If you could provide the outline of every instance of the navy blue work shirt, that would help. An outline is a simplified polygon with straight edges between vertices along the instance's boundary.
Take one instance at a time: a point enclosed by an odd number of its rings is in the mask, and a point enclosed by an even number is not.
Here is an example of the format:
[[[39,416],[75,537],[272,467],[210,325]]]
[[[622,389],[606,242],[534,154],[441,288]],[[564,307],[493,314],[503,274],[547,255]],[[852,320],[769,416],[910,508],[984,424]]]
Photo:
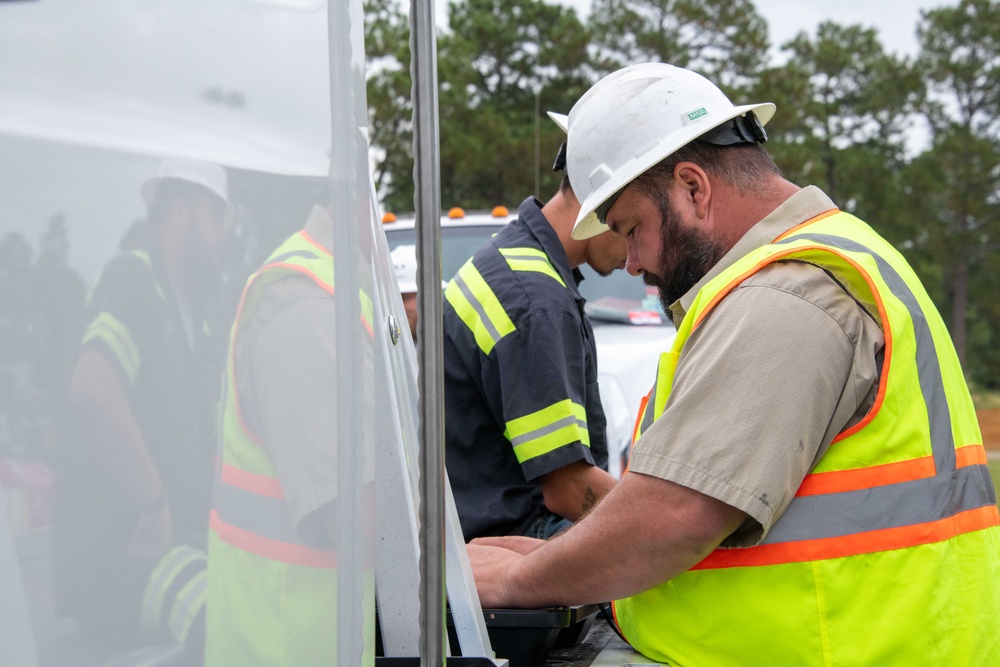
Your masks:
[[[444,340],[446,463],[465,538],[524,533],[537,519],[549,513],[543,501],[539,478],[579,459],[607,469],[606,421],[599,395],[595,339],[577,286],[583,275],[571,268],[557,234],[541,212],[541,202],[531,196],[520,205],[517,218],[501,230],[464,265],[445,289]]]

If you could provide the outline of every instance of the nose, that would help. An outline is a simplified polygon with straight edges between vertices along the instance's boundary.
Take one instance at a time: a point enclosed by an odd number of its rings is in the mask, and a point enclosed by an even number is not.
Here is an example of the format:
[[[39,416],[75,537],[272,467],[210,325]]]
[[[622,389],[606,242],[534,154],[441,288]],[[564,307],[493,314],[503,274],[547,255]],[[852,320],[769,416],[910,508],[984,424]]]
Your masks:
[[[630,275],[638,276],[645,272],[641,265],[638,255],[638,250],[635,243],[629,239],[627,242],[627,252],[625,262],[625,268]]]

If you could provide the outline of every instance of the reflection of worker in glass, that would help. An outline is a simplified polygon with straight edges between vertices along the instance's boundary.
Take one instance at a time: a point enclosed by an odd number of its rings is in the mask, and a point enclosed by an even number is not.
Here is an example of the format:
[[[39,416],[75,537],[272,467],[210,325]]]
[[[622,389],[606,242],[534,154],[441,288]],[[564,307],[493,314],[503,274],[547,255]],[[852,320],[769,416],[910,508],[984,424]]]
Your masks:
[[[412,245],[401,245],[392,250],[391,257],[407,318],[411,335],[415,342],[417,339],[417,294],[418,290],[416,279],[417,270],[416,247]]]
[[[70,385],[70,402],[81,440],[68,446],[59,473],[54,562],[60,610],[75,617],[83,629],[98,638],[194,641],[199,637],[205,586],[205,539],[215,447],[214,422],[219,372],[205,318],[209,298],[218,288],[228,216],[226,172],[220,167],[191,161],[167,160],[141,190],[149,211],[143,234],[132,234],[133,247],[110,260],[91,293],[86,327]]]
[[[333,226],[329,211],[315,206],[303,229],[282,243],[247,281],[232,330],[222,420],[223,448],[211,513],[206,665],[329,665],[336,654],[336,587],[335,554],[338,459],[336,441],[339,412],[336,379],[348,377],[337,363],[337,312],[334,299]],[[371,403],[371,301],[362,291],[357,330],[364,381],[350,388]]]

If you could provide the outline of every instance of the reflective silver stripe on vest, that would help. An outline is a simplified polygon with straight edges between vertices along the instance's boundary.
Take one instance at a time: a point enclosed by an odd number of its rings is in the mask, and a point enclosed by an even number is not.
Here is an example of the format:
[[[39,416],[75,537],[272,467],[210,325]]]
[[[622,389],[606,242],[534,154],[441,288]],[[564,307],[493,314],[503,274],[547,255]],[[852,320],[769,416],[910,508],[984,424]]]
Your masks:
[[[264,538],[278,542],[295,545],[304,545],[293,526],[291,516],[283,499],[262,496],[226,483],[216,479],[213,505],[220,519],[227,524]]]
[[[986,466],[974,465],[949,472],[941,473],[933,477],[860,490],[794,498],[780,518],[772,527],[761,544],[839,537],[876,530],[914,525],[943,519],[965,511],[993,504],[992,485]]]
[[[937,474],[933,477],[859,490],[793,498],[787,509],[772,527],[761,544],[839,537],[876,530],[914,525],[940,520],[967,511],[995,503],[992,487],[986,466],[975,465],[956,470],[954,446],[950,415],[944,391],[942,374],[930,328],[912,292],[893,268],[877,254],[857,242],[830,235],[797,235],[775,243],[786,244],[798,241],[813,241],[830,247],[869,255],[874,259],[888,288],[907,308],[915,329],[919,383],[928,408],[930,429]]]
[[[955,470],[955,449],[950,414],[943,386],[943,380],[936,348],[929,326],[913,293],[892,266],[872,250],[852,240],[832,235],[805,233],[779,241],[774,244],[786,244],[798,241],[812,241],[851,252],[869,255],[876,263],[882,277],[892,293],[906,306],[913,324],[916,340],[916,357],[920,387],[927,407],[933,452],[937,472]]]
[[[477,314],[481,323],[491,338],[494,345],[498,343],[502,337],[496,327],[487,314],[482,304],[474,294],[459,271],[453,278],[453,282],[460,290]]]

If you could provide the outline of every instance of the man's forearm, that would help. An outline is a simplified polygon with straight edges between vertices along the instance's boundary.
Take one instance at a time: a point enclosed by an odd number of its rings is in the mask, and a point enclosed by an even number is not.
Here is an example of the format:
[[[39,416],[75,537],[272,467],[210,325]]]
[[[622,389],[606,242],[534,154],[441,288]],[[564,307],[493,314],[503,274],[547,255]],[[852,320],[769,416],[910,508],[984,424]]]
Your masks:
[[[615,485],[616,480],[605,471],[584,461],[577,461],[544,476],[541,481],[543,499],[547,508],[551,511],[572,521],[577,521],[594,508],[597,504]]]
[[[132,414],[128,401],[114,368],[101,351],[89,349],[83,352],[74,370],[70,391],[71,404],[76,421],[87,444],[98,462],[141,507],[156,501],[162,492],[161,479],[151,459],[141,432]]]
[[[501,588],[507,593],[510,606],[525,607],[591,603],[624,597],[640,592],[672,578],[699,562],[744,521],[746,516],[743,512],[687,488],[655,478],[633,473],[626,476],[592,513],[562,536],[525,556],[514,559],[504,573]]]

